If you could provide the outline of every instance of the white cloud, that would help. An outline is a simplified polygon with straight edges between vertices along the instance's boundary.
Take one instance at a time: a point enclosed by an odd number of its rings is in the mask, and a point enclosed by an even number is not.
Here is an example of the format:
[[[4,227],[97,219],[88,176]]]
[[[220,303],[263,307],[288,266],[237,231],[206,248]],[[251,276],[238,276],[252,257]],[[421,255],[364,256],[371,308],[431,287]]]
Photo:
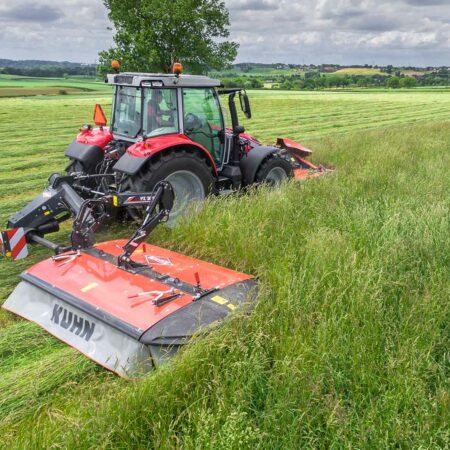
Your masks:
[[[364,40],[363,42],[366,46],[382,49],[387,47],[420,49],[420,47],[426,47],[438,44],[437,36],[435,32],[424,33],[410,32],[388,31]]]
[[[310,63],[332,62],[341,63],[360,63],[428,65],[443,65],[450,59],[450,0],[231,0],[224,0],[230,11],[231,27],[231,38],[240,43],[238,61]],[[106,29],[111,26],[102,0],[0,0],[0,31],[1,37],[0,58],[27,59],[51,59],[94,62],[99,51],[112,45],[112,32]]]
[[[110,23],[107,17],[107,12],[101,0],[46,0],[42,1],[20,0],[11,1],[7,0],[0,0],[0,23],[3,33],[0,49],[0,58],[23,59],[32,59],[67,60],[94,63],[99,51],[110,46],[112,42],[111,31],[106,30]]]

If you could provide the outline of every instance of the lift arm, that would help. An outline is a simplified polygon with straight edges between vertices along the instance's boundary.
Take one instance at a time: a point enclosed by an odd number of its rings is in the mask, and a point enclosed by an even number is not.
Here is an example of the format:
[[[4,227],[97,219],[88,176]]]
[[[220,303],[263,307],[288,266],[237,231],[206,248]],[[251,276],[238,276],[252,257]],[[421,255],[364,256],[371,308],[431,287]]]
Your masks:
[[[127,265],[131,260],[131,256],[138,247],[148,236],[155,227],[160,223],[167,221],[170,212],[173,206],[174,198],[173,188],[169,182],[165,181],[161,181],[156,185],[151,198],[145,211],[145,218],[140,226],[123,248],[124,252],[123,254],[119,256],[119,265]]]
[[[116,207],[145,206],[144,220],[132,237],[123,248],[124,252],[119,258],[119,264],[125,264],[130,261],[131,256],[141,242],[145,240],[154,228],[160,223],[166,221],[173,206],[174,196],[173,189],[170,183],[165,181],[160,181],[155,187],[152,193],[139,194],[131,192],[120,193],[112,196],[108,195],[95,199],[86,200],[82,205],[74,221],[71,236],[72,250],[79,250],[92,247],[95,243],[95,234],[97,230],[101,228],[104,223],[110,219],[112,208]]]
[[[24,236],[28,242],[34,242],[49,248],[58,254],[70,251],[77,252],[92,247],[95,243],[95,233],[107,222],[112,218],[116,208],[138,207],[145,208],[144,219],[142,223],[124,247],[124,252],[119,259],[119,263],[123,265],[129,262],[132,254],[142,241],[146,239],[153,229],[160,223],[166,221],[173,206],[174,198],[173,188],[169,182],[162,181],[157,184],[152,192],[146,193],[125,192],[105,195],[99,192],[96,198],[84,200],[78,195],[70,185],[70,181],[63,177],[56,176],[51,185],[45,192],[26,207],[26,213],[17,214],[16,223],[9,223],[9,230],[0,234],[0,251],[6,256],[14,256],[14,246],[17,239],[13,237],[15,230],[19,230]],[[71,245],[67,246],[61,246],[43,237],[46,232],[53,232],[59,229],[57,220],[63,212],[65,220],[71,214],[75,216],[70,237]],[[48,217],[52,218],[48,222],[44,220]]]

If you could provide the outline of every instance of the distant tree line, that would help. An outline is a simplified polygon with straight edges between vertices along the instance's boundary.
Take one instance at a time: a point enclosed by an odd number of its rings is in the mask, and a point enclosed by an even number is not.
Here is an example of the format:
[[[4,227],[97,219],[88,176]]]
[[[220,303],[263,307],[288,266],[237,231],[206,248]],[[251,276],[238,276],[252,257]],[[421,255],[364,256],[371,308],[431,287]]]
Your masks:
[[[312,71],[301,74],[283,75],[279,76],[261,77],[253,76],[247,73],[239,77],[229,76],[221,80],[225,87],[243,87],[249,89],[258,89],[269,85],[272,89],[291,90],[318,90],[323,89],[346,88],[386,87],[395,89],[400,88],[412,88],[418,86],[450,86],[450,71],[446,69],[440,69],[435,71],[418,76],[407,76],[398,71],[393,74],[385,73],[369,75],[342,75],[330,73],[325,74],[318,71]]]
[[[25,68],[11,67],[0,67],[0,74],[14,75],[32,77],[56,77],[79,76],[86,76],[95,77],[97,74],[97,70],[95,65],[80,65],[72,67],[46,66]]]
[[[240,78],[225,78],[221,79],[223,85],[227,88],[234,88],[241,87],[247,89],[259,89],[264,87],[264,83],[261,79],[254,77],[243,78],[239,77]]]
[[[400,69],[392,66],[381,67],[375,66],[351,66],[357,68],[378,68],[381,73],[369,74],[346,74],[332,73],[340,67],[331,64],[303,66],[303,70],[293,72],[289,70],[282,74],[278,72],[254,73],[262,69],[298,69],[299,66],[282,64],[270,64],[238,63],[222,72],[212,72],[211,76],[221,79],[225,87],[242,87],[248,89],[256,89],[267,88],[289,90],[316,90],[325,89],[365,87],[411,88],[417,86],[450,86],[450,70],[445,67],[437,68],[417,69],[413,67]],[[34,77],[62,77],[81,76],[94,77],[98,74],[96,64],[87,64],[33,60],[19,61],[0,59],[0,74]],[[409,71],[409,75],[403,74],[404,70]]]

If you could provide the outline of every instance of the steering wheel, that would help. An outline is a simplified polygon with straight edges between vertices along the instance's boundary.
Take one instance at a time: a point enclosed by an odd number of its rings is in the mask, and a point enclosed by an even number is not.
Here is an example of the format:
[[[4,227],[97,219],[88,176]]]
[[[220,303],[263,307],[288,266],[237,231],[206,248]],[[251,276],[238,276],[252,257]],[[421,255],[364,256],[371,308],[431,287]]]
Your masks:
[[[203,126],[203,122],[201,118],[196,115],[192,113],[187,113],[184,118],[185,126],[186,131],[191,132],[198,130]]]

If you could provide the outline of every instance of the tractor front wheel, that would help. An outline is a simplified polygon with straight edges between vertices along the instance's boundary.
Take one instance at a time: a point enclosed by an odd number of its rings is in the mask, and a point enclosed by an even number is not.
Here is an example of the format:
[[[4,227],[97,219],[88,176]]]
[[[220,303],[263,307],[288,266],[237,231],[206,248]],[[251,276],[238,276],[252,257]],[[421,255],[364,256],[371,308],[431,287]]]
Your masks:
[[[214,179],[210,168],[206,163],[204,159],[195,152],[190,152],[184,151],[173,151],[163,154],[155,155],[139,173],[125,180],[121,188],[122,191],[128,190],[134,192],[151,192],[156,184],[163,179],[170,182],[174,190],[175,199],[173,207],[169,217],[168,225],[173,226],[181,216],[187,213],[189,209],[200,206],[208,195],[213,191]],[[128,210],[133,219],[140,220],[143,211],[136,208]]]
[[[277,185],[289,178],[293,177],[293,170],[292,166],[289,161],[278,155],[274,154],[264,160],[260,166],[257,172],[255,179],[255,183],[264,183],[270,185]]]

